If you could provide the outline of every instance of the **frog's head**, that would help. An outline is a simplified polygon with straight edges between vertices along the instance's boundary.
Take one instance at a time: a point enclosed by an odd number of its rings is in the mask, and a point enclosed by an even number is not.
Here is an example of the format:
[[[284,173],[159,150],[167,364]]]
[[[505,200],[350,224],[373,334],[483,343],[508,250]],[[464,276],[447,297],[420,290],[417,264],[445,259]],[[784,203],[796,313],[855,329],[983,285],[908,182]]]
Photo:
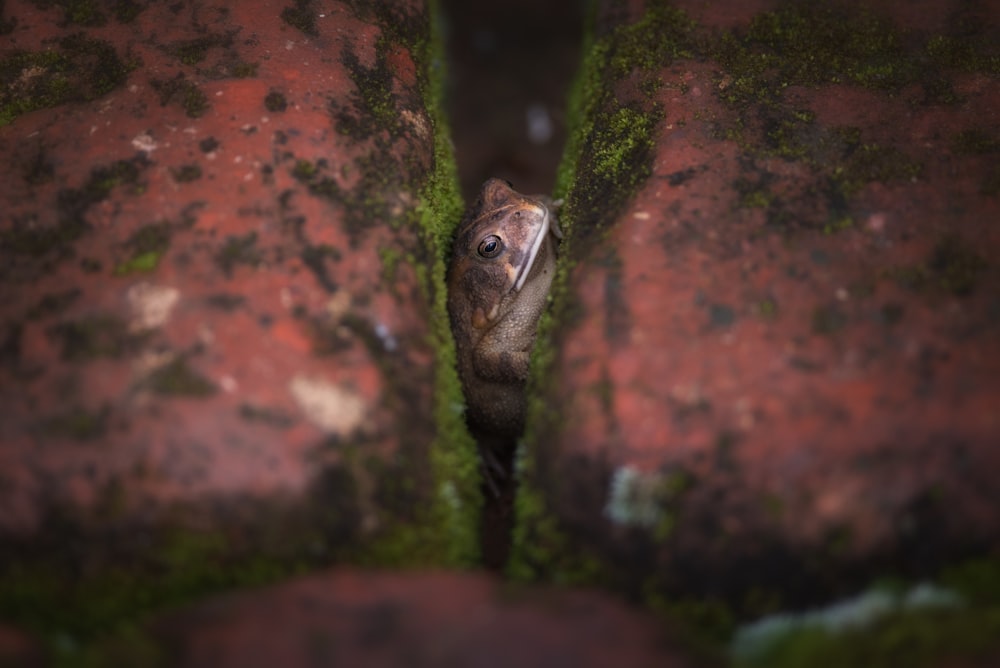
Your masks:
[[[484,183],[477,201],[459,228],[453,250],[452,273],[459,272],[450,281],[455,288],[465,291],[473,310],[473,324],[478,328],[484,327],[498,315],[504,302],[521,290],[528,278],[550,229],[550,212],[541,200],[516,193],[508,182],[492,177]]]

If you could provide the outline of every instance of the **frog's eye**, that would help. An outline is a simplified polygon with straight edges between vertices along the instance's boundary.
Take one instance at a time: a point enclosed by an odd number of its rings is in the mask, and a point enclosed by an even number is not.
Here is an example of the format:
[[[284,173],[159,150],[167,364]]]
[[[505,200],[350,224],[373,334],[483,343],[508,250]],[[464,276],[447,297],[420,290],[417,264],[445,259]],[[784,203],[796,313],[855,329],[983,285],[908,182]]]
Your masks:
[[[501,239],[495,235],[490,235],[482,240],[478,248],[478,254],[485,258],[494,258],[498,256],[504,248]]]

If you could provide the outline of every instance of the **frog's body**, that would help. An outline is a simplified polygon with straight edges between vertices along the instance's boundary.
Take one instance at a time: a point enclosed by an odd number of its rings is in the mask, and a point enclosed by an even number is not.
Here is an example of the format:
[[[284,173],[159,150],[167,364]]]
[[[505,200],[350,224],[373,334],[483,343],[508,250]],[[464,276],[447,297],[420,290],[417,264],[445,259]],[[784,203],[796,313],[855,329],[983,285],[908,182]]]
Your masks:
[[[545,197],[526,196],[517,192],[504,180],[492,178],[483,185],[479,198],[458,229],[448,270],[448,308],[457,348],[458,368],[468,408],[468,422],[475,432],[511,438],[523,432],[526,406],[525,391],[530,353],[554,274],[558,241],[562,235],[555,218],[552,201]]]

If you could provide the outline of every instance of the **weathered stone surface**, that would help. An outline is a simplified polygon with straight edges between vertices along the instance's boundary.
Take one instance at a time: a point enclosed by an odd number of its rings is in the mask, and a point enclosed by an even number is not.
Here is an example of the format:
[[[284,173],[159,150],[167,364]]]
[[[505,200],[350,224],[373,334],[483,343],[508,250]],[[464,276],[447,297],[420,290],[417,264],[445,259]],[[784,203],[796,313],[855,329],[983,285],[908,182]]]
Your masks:
[[[584,591],[509,588],[485,575],[446,573],[371,573],[340,571],[313,576],[268,589],[224,596],[150,623],[150,637],[171,666],[298,666],[321,665],[378,666],[604,666],[615,665],[668,667],[697,665],[676,649],[676,642],[652,619],[602,594]],[[110,641],[104,651],[113,652],[116,644]]]
[[[932,22],[883,3],[876,11],[769,5],[736,12],[734,3],[688,3],[697,26],[670,10],[601,3],[598,47],[605,56],[588,92],[598,122],[581,137],[575,181],[565,181],[568,271],[543,348],[538,397],[530,421],[514,572],[522,576],[600,579],[668,605],[683,597],[748,615],[825,600],[881,577],[931,577],[947,562],[1000,551],[1000,492],[993,479],[1000,461],[1000,298],[997,110],[1000,106],[994,15],[949,4]],[[640,185],[620,210],[612,208],[632,181]]]
[[[457,398],[437,396],[444,314],[434,215],[458,191],[435,156],[437,133],[428,80],[429,13],[424,3],[192,3],[6,3],[0,47],[4,93],[0,132],[0,285],[0,611],[47,625],[60,609],[38,605],[63,577],[80,599],[115,597],[100,613],[176,598],[231,581],[270,579],[285,564],[308,565],[342,558],[467,564],[475,555],[476,488],[473,447],[462,433],[442,435],[441,406]],[[440,192],[427,196],[435,175]]]

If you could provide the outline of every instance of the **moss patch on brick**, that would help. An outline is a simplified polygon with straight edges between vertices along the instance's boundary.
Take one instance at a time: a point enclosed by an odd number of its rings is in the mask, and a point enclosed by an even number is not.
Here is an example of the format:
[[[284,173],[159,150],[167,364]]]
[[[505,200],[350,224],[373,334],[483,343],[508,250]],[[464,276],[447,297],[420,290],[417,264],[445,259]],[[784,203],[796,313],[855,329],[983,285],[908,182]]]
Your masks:
[[[159,96],[161,106],[173,105],[181,107],[189,118],[197,118],[202,116],[211,108],[211,104],[204,92],[194,82],[187,79],[183,73],[180,73],[172,79],[163,80],[159,79],[154,79],[150,81],[151,86],[156,90]]]
[[[766,208],[769,226],[786,234],[801,229],[833,233],[852,226],[848,212],[848,200],[871,182],[905,183],[923,176],[923,166],[907,153],[907,147],[881,144],[866,140],[856,128],[827,127],[817,123],[809,110],[796,108],[786,100],[785,91],[793,87],[814,88],[829,85],[855,85],[889,96],[922,89],[924,98],[912,97],[910,104],[917,106],[953,105],[962,101],[951,87],[952,69],[995,76],[1000,60],[983,24],[965,16],[963,26],[949,26],[963,36],[905,34],[874,11],[838,4],[826,5],[792,2],[756,16],[746,26],[726,31],[717,36],[699,35],[698,51],[723,65],[716,82],[718,97],[737,114],[737,122],[717,129],[720,135],[737,141],[752,158],[780,158],[800,162],[828,182],[825,188],[779,195],[765,188],[741,205]],[[990,143],[973,133],[956,138],[955,150],[968,154]],[[992,190],[987,176],[980,191],[987,195]],[[827,217],[816,216],[817,211],[828,213]]]
[[[263,253],[257,246],[258,235],[254,230],[240,236],[229,236],[215,255],[215,263],[224,274],[230,279],[233,275],[234,270],[239,264],[254,268],[263,262]]]
[[[931,293],[942,290],[956,296],[966,296],[974,293],[980,274],[990,266],[989,261],[979,253],[960,237],[954,234],[948,234],[939,239],[924,261],[916,264],[895,266],[886,268],[880,272],[881,277],[893,280],[904,287],[919,292]]]
[[[31,0],[31,4],[42,10],[46,10],[56,6],[62,13],[61,26],[99,27],[108,24],[108,13],[119,23],[131,23],[146,7],[133,0],[114,0],[114,2],[101,2],[94,0]]]
[[[56,414],[44,418],[39,425],[41,432],[48,436],[71,438],[78,441],[94,441],[105,434],[110,413],[110,407],[106,405],[97,410],[89,410],[81,406],[74,406]]]
[[[96,99],[123,85],[135,64],[122,59],[110,43],[76,34],[58,40],[56,48],[36,52],[14,51],[0,60],[0,127],[10,123],[21,114],[70,102],[82,102]]]
[[[283,8],[280,15],[285,23],[310,37],[316,37],[319,33],[316,24],[316,10],[313,6],[313,0],[295,0],[293,5]]]
[[[851,624],[842,624],[839,631],[808,626],[779,635],[767,646],[752,654],[738,657],[733,664],[741,668],[815,666],[821,668],[851,665],[863,665],[878,668],[903,665],[929,668],[955,661],[957,665],[988,663],[1000,654],[1000,565],[994,560],[982,559],[964,562],[943,572],[940,583],[955,600],[952,605],[897,608],[866,624],[860,617]],[[881,588],[890,592],[908,589],[900,583],[884,583]],[[790,613],[788,621],[795,620],[795,615]]]
[[[338,547],[352,541],[358,530],[358,510],[353,501],[357,494],[350,472],[332,467],[315,483],[303,504],[286,504],[273,500],[265,503],[257,499],[220,499],[206,507],[172,507],[164,524],[138,531],[122,522],[122,510],[131,502],[121,481],[109,480],[92,511],[57,503],[47,510],[42,531],[47,540],[27,544],[5,541],[5,562],[0,567],[0,616],[35,632],[48,650],[47,666],[124,665],[107,660],[119,651],[122,638],[153,640],[137,625],[151,613],[221,591],[271,583],[327,564]],[[206,531],[203,526],[208,515],[226,531]]]
[[[53,503],[39,531],[23,544],[3,544],[9,558],[0,567],[0,616],[38,633],[48,645],[52,665],[147,665],[163,659],[154,641],[136,626],[142,616],[222,590],[269,582],[306,570],[343,562],[390,566],[472,566],[478,558],[479,481],[475,447],[466,430],[445,304],[444,259],[451,229],[462,213],[441,97],[443,90],[439,25],[424,12],[371,2],[367,7],[382,24],[381,54],[373,71],[355,66],[356,96],[348,100],[350,108],[330,109],[332,126],[341,110],[356,118],[376,109],[381,100],[397,106],[393,114],[379,112],[368,136],[340,135],[359,157],[335,172],[328,163],[288,156],[288,169],[316,195],[343,209],[360,236],[379,222],[407,232],[396,253],[384,256],[393,273],[416,276],[417,287],[409,297],[426,302],[429,328],[414,341],[436,359],[426,373],[414,374],[411,359],[393,349],[385,331],[369,318],[347,315],[337,323],[350,333],[351,345],[365,347],[390,385],[383,396],[389,410],[402,415],[421,412],[401,427],[399,456],[388,462],[366,452],[365,435],[346,443],[333,437],[324,445],[343,454],[343,461],[325,468],[301,502],[222,498],[185,506],[157,508],[159,522],[135,528],[131,508],[148,500],[129,498],[127,481],[110,481],[95,510]],[[131,334],[127,322],[100,313],[54,324],[47,333],[68,361],[84,363],[103,357],[121,358],[137,351],[156,333]],[[84,216],[90,206],[117,188],[141,188],[144,163],[113,165],[61,198],[68,234],[74,239],[88,229]],[[183,355],[137,380],[133,391],[163,395],[152,401],[192,401],[216,391],[216,385],[195,369],[196,358]],[[186,222],[151,222],[122,243],[121,274],[153,266]],[[115,425],[99,410],[72,408],[50,416],[41,429],[92,444]],[[218,241],[216,260],[223,271],[237,271],[241,264],[257,265],[267,253],[251,233]],[[182,105],[191,116],[205,111],[189,80],[182,77],[157,83],[162,103]],[[417,63],[418,85],[404,91],[390,75],[385,53],[398,47],[409,49]],[[323,279],[324,267],[349,250],[310,244],[301,257],[331,294],[339,287]],[[267,429],[287,428],[290,419],[270,407],[244,405],[238,415]],[[27,251],[46,253],[52,249],[46,239],[24,238]],[[221,308],[239,308],[238,302],[223,295],[208,300]],[[192,68],[208,60],[195,48],[186,53]],[[376,519],[377,533],[362,529],[362,517]],[[211,138],[199,144],[206,153],[219,147]],[[11,348],[16,350],[22,329],[11,330]],[[426,411],[428,387],[433,386],[433,411]],[[294,8],[312,11],[312,2],[296,2]],[[332,335],[329,327],[314,332],[316,339]],[[433,140],[432,158],[422,149]],[[278,205],[287,208],[289,198],[281,195]],[[338,178],[351,179],[342,189]]]
[[[141,384],[154,393],[165,396],[184,397],[205,397],[217,393],[216,385],[193,369],[184,356],[179,356],[170,362],[150,373]]]
[[[615,218],[651,172],[656,136],[663,113],[653,96],[660,85],[659,70],[676,58],[689,56],[694,43],[693,23],[683,12],[655,3],[637,23],[619,26],[597,38],[592,19],[583,51],[586,55],[570,95],[569,139],[558,174],[555,196],[566,199],[559,220],[566,233],[552,289],[553,306],[542,318],[532,360],[532,376],[529,382],[528,428],[516,470],[521,483],[516,502],[517,521],[508,573],[517,580],[544,579],[577,583],[602,581],[610,574],[607,566],[597,557],[569,539],[549,509],[549,501],[535,478],[539,466],[559,455],[551,452],[563,415],[551,378],[561,340],[574,327],[576,309],[568,287],[568,275],[575,258],[586,257],[601,243]]]
[[[61,322],[46,328],[46,335],[61,348],[61,359],[70,362],[84,362],[100,358],[109,358],[118,359],[134,352],[141,346],[145,339],[145,335],[130,332],[126,323],[113,315],[96,313],[78,319]]]

